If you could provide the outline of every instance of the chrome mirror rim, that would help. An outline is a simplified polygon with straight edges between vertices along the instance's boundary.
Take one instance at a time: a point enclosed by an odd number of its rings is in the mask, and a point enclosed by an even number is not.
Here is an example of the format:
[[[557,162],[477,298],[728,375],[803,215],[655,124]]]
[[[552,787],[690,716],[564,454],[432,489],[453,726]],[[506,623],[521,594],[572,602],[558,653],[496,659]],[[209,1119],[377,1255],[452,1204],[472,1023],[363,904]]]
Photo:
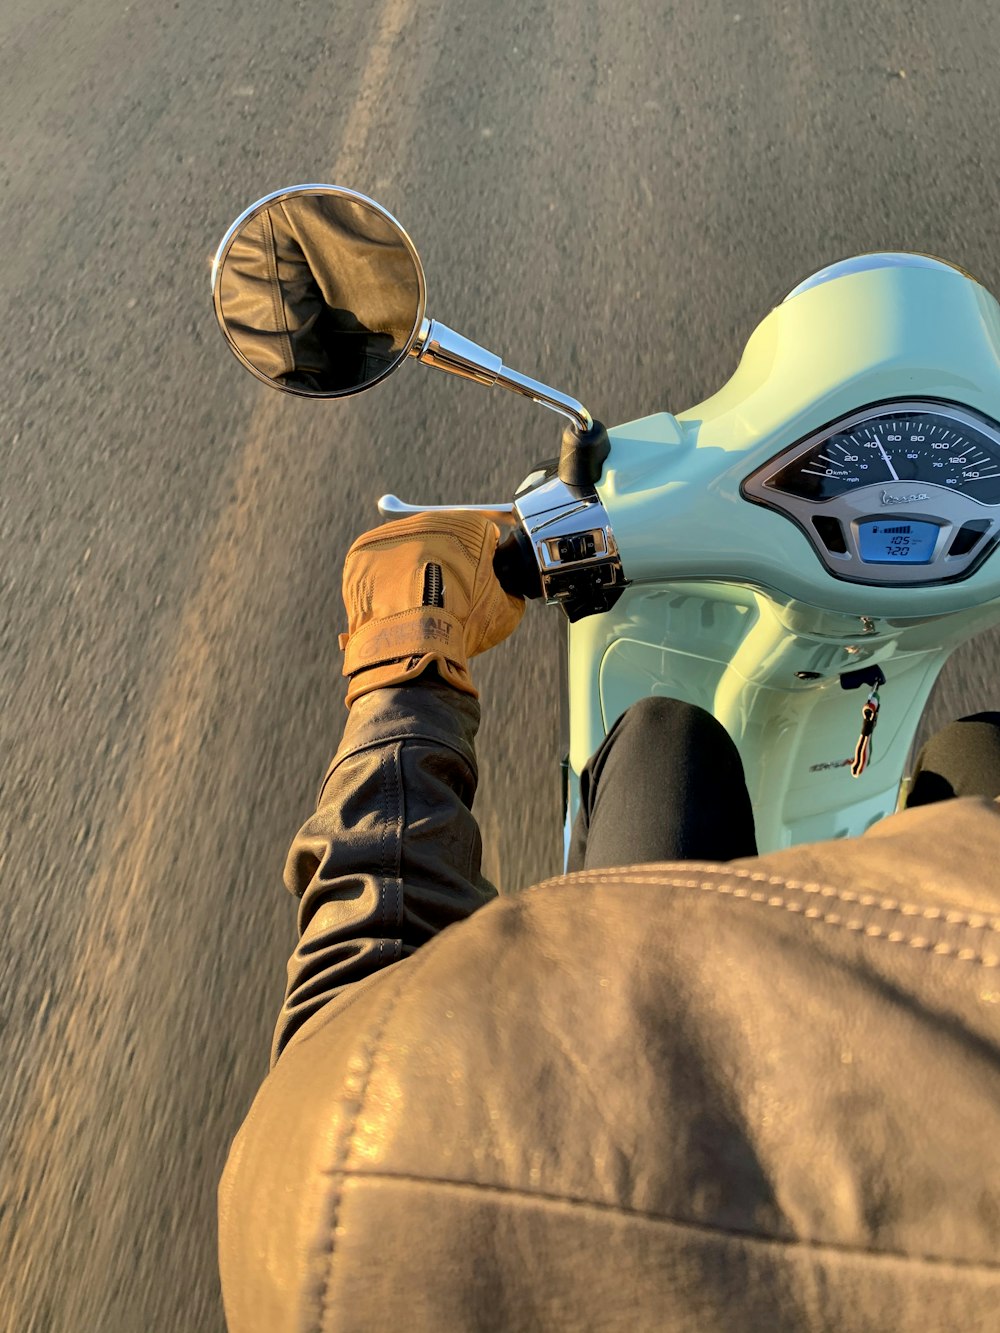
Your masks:
[[[270,388],[297,396],[312,398],[336,398],[353,396],[380,383],[396,370],[409,355],[424,324],[426,305],[426,281],[422,263],[410,236],[394,216],[381,204],[360,192],[344,187],[322,183],[310,183],[281,188],[260,198],[243,211],[227,229],[212,260],[211,283],[216,318],[230,348],[243,367]],[[246,358],[230,334],[221,307],[221,270],[233,241],[243,226],[268,208],[287,199],[315,194],[327,194],[366,206],[383,218],[398,232],[414,264],[418,286],[417,312],[414,324],[404,346],[393,363],[377,376],[357,387],[322,392],[281,384],[265,375]]]

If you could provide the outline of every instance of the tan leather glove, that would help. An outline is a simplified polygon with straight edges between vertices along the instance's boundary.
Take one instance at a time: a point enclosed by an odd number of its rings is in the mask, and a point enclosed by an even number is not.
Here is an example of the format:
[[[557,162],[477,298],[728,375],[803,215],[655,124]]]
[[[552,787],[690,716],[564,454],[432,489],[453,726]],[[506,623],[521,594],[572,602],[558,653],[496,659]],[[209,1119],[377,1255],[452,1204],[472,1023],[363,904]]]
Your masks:
[[[495,523],[477,513],[452,511],[412,515],[364,533],[350,548],[344,566],[343,595],[348,615],[349,632],[340,635],[340,647],[345,650],[344,675],[350,677],[347,705],[368,691],[409,681],[435,662],[441,678],[456,688],[478,698],[468,670],[468,659],[504,640],[516,627],[524,613],[524,600],[504,592],[493,571],[493,557],[500,537]]]

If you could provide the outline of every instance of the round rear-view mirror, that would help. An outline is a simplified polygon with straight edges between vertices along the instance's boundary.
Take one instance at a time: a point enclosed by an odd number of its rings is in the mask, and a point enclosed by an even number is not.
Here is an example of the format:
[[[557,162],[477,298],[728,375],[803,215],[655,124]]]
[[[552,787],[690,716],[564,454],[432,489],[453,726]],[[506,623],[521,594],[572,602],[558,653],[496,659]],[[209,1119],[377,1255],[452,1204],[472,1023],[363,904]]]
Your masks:
[[[212,288],[218,321],[236,357],[258,378],[289,393],[337,398],[367,389],[389,375],[407,355],[421,328],[426,303],[425,280],[419,257],[406,232],[382,206],[355,191],[328,185],[301,185],[270,194],[249,207],[225,233],[213,263]]]

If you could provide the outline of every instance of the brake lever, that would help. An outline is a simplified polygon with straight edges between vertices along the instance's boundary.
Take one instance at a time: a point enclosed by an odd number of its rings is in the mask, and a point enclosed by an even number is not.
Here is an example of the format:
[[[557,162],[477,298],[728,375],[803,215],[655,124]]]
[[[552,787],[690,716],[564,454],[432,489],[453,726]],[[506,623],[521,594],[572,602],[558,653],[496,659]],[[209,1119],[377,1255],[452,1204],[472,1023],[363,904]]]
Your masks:
[[[516,519],[513,503],[503,504],[471,505],[410,505],[391,493],[380,497],[377,503],[379,513],[382,518],[393,519],[413,514],[452,511],[481,513],[499,524],[509,524]]]

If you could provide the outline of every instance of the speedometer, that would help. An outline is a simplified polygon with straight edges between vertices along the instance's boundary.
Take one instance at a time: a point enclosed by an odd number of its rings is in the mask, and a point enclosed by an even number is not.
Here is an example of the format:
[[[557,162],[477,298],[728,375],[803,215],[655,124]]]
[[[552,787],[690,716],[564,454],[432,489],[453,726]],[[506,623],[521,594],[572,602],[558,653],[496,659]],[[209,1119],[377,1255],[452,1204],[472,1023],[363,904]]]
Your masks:
[[[996,431],[985,420],[979,426],[966,410],[960,415],[931,410],[901,414],[898,410],[869,416],[844,425],[796,456],[765,480],[765,487],[803,499],[821,502],[873,484],[912,483],[960,492],[984,505],[1000,505],[1000,445]]]
[[[1000,543],[1000,423],[963,405],[931,400],[895,400],[879,403],[831,421],[772,457],[741,483],[743,497],[782,514],[803,530],[830,574],[840,579],[893,586],[946,582],[970,576]]]

